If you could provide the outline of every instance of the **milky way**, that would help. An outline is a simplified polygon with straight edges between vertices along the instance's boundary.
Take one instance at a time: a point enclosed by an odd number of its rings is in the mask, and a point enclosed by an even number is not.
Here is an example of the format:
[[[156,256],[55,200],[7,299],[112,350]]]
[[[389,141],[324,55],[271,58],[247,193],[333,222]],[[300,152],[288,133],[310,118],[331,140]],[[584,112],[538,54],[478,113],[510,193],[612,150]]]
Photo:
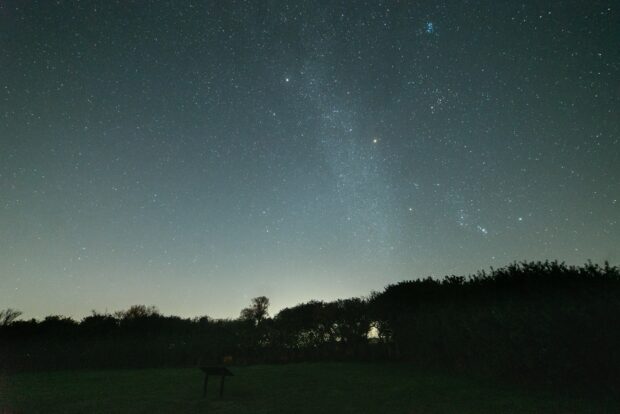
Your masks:
[[[53,312],[80,317],[92,309],[113,311],[138,303],[157,305],[165,314],[235,316],[252,296],[268,295],[275,309],[303,301],[363,295],[402,279],[466,273],[519,260],[557,259],[576,264],[620,260],[620,145],[619,141],[620,27],[615,2],[462,2],[301,2],[255,1],[200,2],[126,1],[58,2],[13,0],[0,3],[0,306],[15,307],[36,318]]]

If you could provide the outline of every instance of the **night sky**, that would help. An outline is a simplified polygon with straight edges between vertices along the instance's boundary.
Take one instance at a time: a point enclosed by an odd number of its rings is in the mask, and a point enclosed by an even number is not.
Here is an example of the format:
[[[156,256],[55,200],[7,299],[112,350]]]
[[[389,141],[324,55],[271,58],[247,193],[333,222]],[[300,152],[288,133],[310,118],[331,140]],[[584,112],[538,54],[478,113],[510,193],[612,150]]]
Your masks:
[[[114,311],[135,304],[156,304],[165,315],[235,317],[253,296],[268,295],[273,311],[312,299],[327,300],[363,295],[403,279],[468,273],[518,260],[557,259],[572,264],[620,260],[620,6],[614,1],[108,1],[12,1],[0,1],[0,308],[19,308],[27,318],[59,313],[79,318],[93,310]]]

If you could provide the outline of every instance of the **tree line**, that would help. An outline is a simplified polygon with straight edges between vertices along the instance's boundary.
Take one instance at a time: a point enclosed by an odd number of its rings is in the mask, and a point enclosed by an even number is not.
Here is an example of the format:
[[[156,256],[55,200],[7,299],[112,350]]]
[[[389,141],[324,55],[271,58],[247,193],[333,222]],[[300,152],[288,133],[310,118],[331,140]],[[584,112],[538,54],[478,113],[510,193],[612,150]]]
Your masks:
[[[382,292],[373,292],[368,297],[336,300],[331,302],[312,301],[285,308],[270,318],[268,297],[258,297],[234,319],[184,318],[163,315],[153,306],[138,305],[111,314],[94,312],[80,321],[61,316],[49,316],[41,320],[20,320],[18,311],[8,309],[0,312],[0,366],[7,370],[189,366],[221,363],[223,358],[236,364],[337,360],[382,361],[405,361],[421,367],[504,377],[527,384],[544,384],[565,389],[603,390],[617,393],[620,381],[620,270],[614,266],[588,263],[580,267],[546,261],[517,263],[468,276],[452,276],[405,281],[387,286]]]

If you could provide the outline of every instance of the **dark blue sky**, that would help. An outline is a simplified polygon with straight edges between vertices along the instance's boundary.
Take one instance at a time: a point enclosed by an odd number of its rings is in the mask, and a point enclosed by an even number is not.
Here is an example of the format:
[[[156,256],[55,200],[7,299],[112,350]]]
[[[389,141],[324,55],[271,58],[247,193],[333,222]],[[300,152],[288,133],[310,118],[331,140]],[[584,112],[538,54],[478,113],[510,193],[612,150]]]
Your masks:
[[[614,1],[365,1],[13,1],[0,2],[0,308],[15,307],[28,317],[61,314],[82,317],[92,309],[114,311],[137,303],[156,304],[166,315],[234,317],[252,296],[268,295],[275,310],[304,301],[363,295],[403,279],[466,273],[519,260],[556,259],[576,265],[588,261],[620,263],[620,47],[620,18]]]

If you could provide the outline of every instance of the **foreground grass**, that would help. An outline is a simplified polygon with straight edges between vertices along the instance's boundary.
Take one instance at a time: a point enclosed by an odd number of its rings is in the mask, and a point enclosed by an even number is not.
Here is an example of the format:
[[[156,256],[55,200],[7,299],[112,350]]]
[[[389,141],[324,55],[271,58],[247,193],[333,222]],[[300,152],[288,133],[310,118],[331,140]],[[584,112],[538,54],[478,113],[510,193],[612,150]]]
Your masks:
[[[26,373],[0,378],[0,413],[219,413],[223,414],[300,413],[397,413],[417,414],[440,413],[478,414],[489,413],[620,413],[620,404],[610,401],[598,401],[531,393],[507,386],[478,381],[467,378],[419,372],[410,367],[390,364],[317,363],[230,368],[236,375],[227,379],[223,399],[217,397],[219,379],[210,378],[209,398],[202,399],[202,374],[196,369],[168,369]]]

